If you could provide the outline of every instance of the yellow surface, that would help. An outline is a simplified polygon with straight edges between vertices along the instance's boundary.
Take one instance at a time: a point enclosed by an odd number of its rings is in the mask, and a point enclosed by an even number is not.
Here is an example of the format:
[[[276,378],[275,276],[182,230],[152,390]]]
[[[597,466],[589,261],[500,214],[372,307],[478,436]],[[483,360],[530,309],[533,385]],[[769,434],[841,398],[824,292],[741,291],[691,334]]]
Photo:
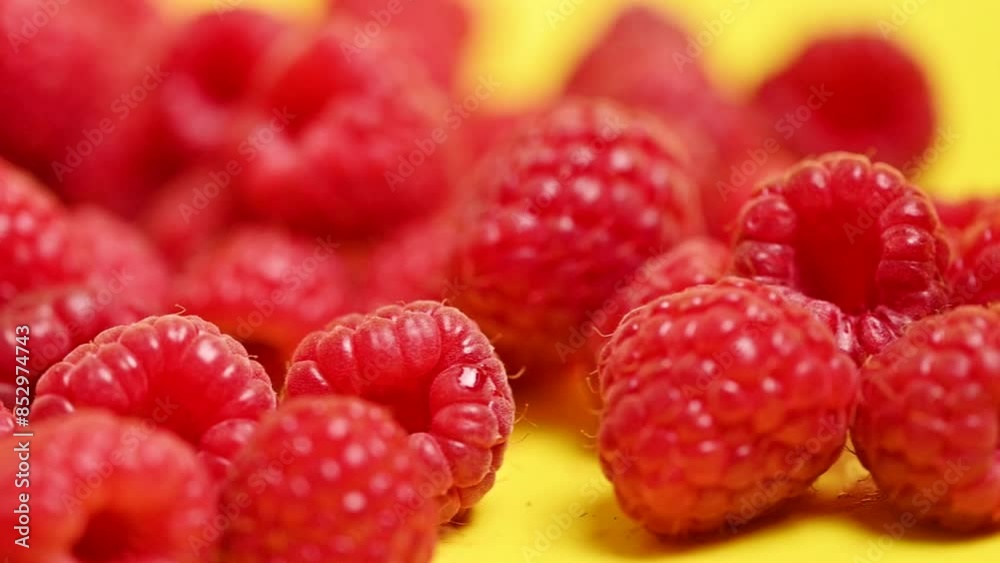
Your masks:
[[[1000,535],[968,538],[910,529],[898,540],[888,534],[889,526],[898,521],[878,503],[859,507],[853,499],[834,499],[840,478],[857,475],[856,468],[837,468],[819,496],[723,541],[694,544],[661,543],[624,517],[615,504],[610,486],[601,476],[588,438],[580,431],[587,420],[546,409],[544,397],[527,398],[519,392],[519,411],[528,410],[518,426],[496,487],[476,509],[469,523],[446,531],[436,561],[445,563],[580,562],[621,562],[625,561],[814,563],[975,562],[1000,561]],[[957,139],[943,147],[921,183],[946,192],[992,192],[1000,186],[1000,166],[996,165],[1000,111],[995,92],[1000,91],[1000,42],[996,29],[1000,16],[1000,2],[968,0],[838,0],[829,3],[806,0],[712,0],[685,2],[665,2],[698,32],[730,10],[720,34],[707,42],[705,59],[721,81],[735,92],[744,91],[808,37],[826,30],[884,23],[898,28],[892,33],[924,59],[937,90],[943,125]],[[491,105],[519,104],[541,99],[555,91],[585,45],[623,2],[607,0],[485,0],[469,3],[481,11],[480,32],[464,73],[467,83],[475,83],[478,76],[493,74],[502,84]],[[177,11],[231,4],[277,7],[306,18],[319,14],[321,2],[309,0],[175,0]],[[548,396],[560,396],[561,390],[549,391]]]

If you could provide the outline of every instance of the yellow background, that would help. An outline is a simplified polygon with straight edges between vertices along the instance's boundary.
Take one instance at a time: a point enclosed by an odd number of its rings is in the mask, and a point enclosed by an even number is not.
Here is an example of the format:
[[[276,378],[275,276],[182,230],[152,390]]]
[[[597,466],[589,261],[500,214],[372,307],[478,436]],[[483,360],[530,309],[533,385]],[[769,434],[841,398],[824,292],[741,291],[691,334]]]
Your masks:
[[[591,440],[581,431],[593,418],[552,411],[554,401],[573,409],[572,390],[550,389],[544,393],[558,401],[519,393],[519,411],[523,414],[495,488],[475,510],[469,524],[446,530],[435,562],[457,563],[677,561],[716,562],[766,561],[770,563],[1000,561],[1000,536],[960,537],[912,528],[899,541],[888,537],[885,526],[897,521],[880,503],[865,503],[862,494],[836,499],[842,482],[852,482],[859,471],[848,464],[834,468],[815,497],[725,540],[693,544],[661,543],[623,516],[597,466]],[[935,86],[943,125],[958,139],[943,149],[921,182],[926,188],[949,193],[993,193],[1000,185],[1000,170],[996,165],[1000,116],[996,97],[1000,83],[1000,3],[982,0],[838,0],[831,2],[804,0],[680,0],[658,3],[669,7],[698,32],[729,8],[732,20],[706,48],[705,61],[725,87],[736,93],[745,92],[806,39],[820,32],[883,23],[899,27],[893,34],[925,62]],[[472,85],[479,76],[491,74],[503,84],[491,103],[499,106],[529,103],[556,92],[575,59],[625,1],[597,0],[485,0],[468,2],[480,13],[479,31],[462,76]],[[322,0],[246,0],[241,6],[270,6],[305,19],[320,15]],[[172,0],[171,9],[180,13],[239,0]]]

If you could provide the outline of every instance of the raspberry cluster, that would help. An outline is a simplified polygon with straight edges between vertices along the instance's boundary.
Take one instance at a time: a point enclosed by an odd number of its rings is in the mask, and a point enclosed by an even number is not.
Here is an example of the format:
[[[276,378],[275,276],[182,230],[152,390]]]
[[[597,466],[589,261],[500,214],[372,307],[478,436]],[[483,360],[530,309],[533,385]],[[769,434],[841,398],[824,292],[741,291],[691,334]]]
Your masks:
[[[8,0],[0,3],[0,157],[0,355],[17,363],[0,376],[0,471],[0,522],[0,558],[31,563],[243,562],[248,563],[429,563],[443,527],[520,526],[522,519],[496,520],[497,506],[514,505],[505,472],[530,468],[518,444],[537,433],[597,419],[597,435],[587,440],[625,515],[668,539],[741,530],[755,518],[793,508],[851,444],[899,521],[976,531],[1000,525],[1000,204],[988,197],[954,201],[932,198],[920,185],[938,120],[929,80],[913,56],[888,39],[861,34],[821,37],[741,99],[720,89],[702,58],[705,42],[668,15],[650,7],[628,7],[591,46],[557,94],[532,106],[500,108],[488,98],[505,95],[492,75],[468,82],[462,67],[476,20],[458,0],[336,0],[321,21],[308,23],[238,6],[172,23],[151,0]],[[572,396],[594,377],[593,401]],[[531,429],[516,430],[516,397]]]

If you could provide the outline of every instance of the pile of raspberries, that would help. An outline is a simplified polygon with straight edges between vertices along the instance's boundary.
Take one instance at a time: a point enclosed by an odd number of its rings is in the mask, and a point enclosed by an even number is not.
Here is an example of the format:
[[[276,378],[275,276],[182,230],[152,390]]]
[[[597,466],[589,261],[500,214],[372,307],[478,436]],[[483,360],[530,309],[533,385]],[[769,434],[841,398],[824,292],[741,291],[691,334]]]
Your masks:
[[[578,407],[600,406],[595,451],[624,513],[658,535],[679,538],[734,531],[809,491],[845,450],[856,455],[901,521],[970,531],[1000,524],[1000,308],[1000,204],[990,200],[938,201],[918,186],[938,129],[933,92],[921,66],[900,46],[867,32],[820,37],[740,100],[719,88],[691,49],[691,36],[665,13],[642,7],[627,8],[580,60],[560,94],[518,110],[493,111],[504,87],[488,75],[468,80],[459,70],[475,21],[457,1],[337,0],[322,22],[285,21],[268,13],[224,7],[183,22],[166,18],[150,0],[5,0],[0,12],[0,170],[0,388],[0,555],[22,563],[257,562],[424,563],[432,559],[442,523],[490,526],[474,513],[498,478],[516,418],[512,377],[519,393],[552,380],[596,381],[600,393]]]

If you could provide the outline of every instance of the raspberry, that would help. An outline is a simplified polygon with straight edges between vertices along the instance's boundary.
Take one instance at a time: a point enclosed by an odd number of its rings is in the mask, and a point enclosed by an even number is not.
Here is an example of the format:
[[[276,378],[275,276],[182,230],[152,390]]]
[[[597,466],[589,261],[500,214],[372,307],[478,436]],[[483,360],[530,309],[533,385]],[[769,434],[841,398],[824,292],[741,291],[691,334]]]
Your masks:
[[[105,413],[81,412],[72,416],[32,425],[34,434],[30,451],[30,549],[15,546],[19,494],[26,490],[17,488],[15,479],[5,479],[0,485],[4,552],[24,563],[158,561],[194,563],[213,559],[210,553],[193,553],[189,541],[215,516],[216,502],[211,481],[197,460],[192,448],[168,433]],[[7,476],[18,473],[18,455],[11,454],[25,438],[5,437],[2,446],[7,455],[0,457],[0,467]]]
[[[974,197],[956,200],[947,198],[933,197],[934,205],[942,225],[953,233],[960,233],[971,226],[985,209],[992,207],[996,204],[994,199],[979,197]]]
[[[61,282],[76,274],[65,263],[71,238],[64,220],[65,212],[55,199],[45,189],[26,174],[5,162],[0,161],[0,307],[21,293]]]
[[[358,29],[369,29],[376,24],[378,28],[387,30],[413,55],[413,59],[425,65],[433,79],[443,88],[450,90],[454,84],[459,65],[470,31],[470,17],[464,6],[455,0],[424,0],[418,5],[409,6],[388,0],[331,0],[334,16],[342,12],[355,18]],[[368,45],[356,39],[349,44],[358,49],[365,49]]]
[[[731,255],[728,247],[712,239],[701,237],[695,237],[679,244],[667,252],[649,259],[634,272],[627,284],[616,290],[603,309],[606,314],[602,322],[595,323],[595,337],[591,342],[591,349],[597,354],[608,339],[604,335],[610,335],[627,313],[660,297],[678,292],[694,286],[714,283],[723,277],[730,267]]]
[[[352,314],[333,321],[327,329],[308,336],[297,349],[287,375],[285,397],[326,393],[356,395],[389,407],[431,467],[442,476],[437,486],[442,522],[451,519],[461,509],[470,508],[492,487],[512,430],[514,406],[506,372],[485,335],[461,311],[427,300],[400,306],[386,306],[367,316]]]
[[[524,124],[511,141],[487,157],[476,190],[479,198],[467,213],[452,269],[461,284],[454,303],[478,321],[488,335],[499,335],[498,346],[506,362],[537,367],[556,361],[560,342],[588,320],[587,313],[598,310],[617,285],[651,255],[659,254],[702,228],[694,187],[686,175],[684,154],[672,144],[675,139],[651,117],[632,113],[606,102],[568,101]]]
[[[270,350],[276,353],[278,365],[267,366],[272,377],[280,378],[285,368],[285,360],[290,357],[299,341],[311,332],[322,327],[335,317],[345,312],[352,289],[347,269],[337,254],[339,245],[328,237],[298,238],[279,229],[270,229],[254,226],[235,231],[192,259],[175,283],[175,301],[188,311],[216,324],[225,332],[233,335],[246,345],[251,353]],[[279,389],[281,380],[274,381]]]
[[[422,488],[425,468],[408,444],[406,434],[385,410],[354,397],[294,398],[262,422],[255,437],[235,461],[234,472],[224,491],[222,506],[239,507],[222,541],[225,560],[247,563],[289,561],[316,563],[335,561],[429,563],[438,537],[435,507]],[[265,467],[277,468],[261,473]]]
[[[969,304],[986,304],[1000,300],[1000,237],[1000,206],[993,205],[983,209],[973,223],[957,235],[957,258],[949,274],[952,290],[951,300],[954,305]]]
[[[98,335],[92,343],[81,345],[47,371],[38,382],[36,398],[32,411],[33,420],[48,418],[86,407],[99,407],[123,415],[142,417],[173,431],[196,447],[215,426],[234,419],[256,420],[275,406],[275,395],[267,375],[259,364],[249,359],[244,348],[230,337],[219,332],[217,327],[195,316],[166,315],[108,329]]]
[[[53,163],[65,163],[70,152],[86,153],[87,133],[100,132],[101,120],[117,123],[121,115],[115,101],[134,86],[133,75],[142,73],[150,52],[155,52],[166,28],[152,1],[147,0],[50,2],[42,0],[7,0],[0,7],[0,32],[8,40],[0,51],[0,83],[18,85],[0,92],[0,153],[46,180],[53,174]]]
[[[148,203],[139,222],[152,241],[173,267],[180,267],[199,250],[213,242],[244,217],[233,190],[221,175],[224,168],[194,167],[177,176],[159,190]]]
[[[287,30],[287,25],[269,14],[247,9],[227,10],[224,17],[207,13],[190,21],[177,33],[165,58],[164,69],[169,75],[158,91],[154,101],[158,129],[167,141],[170,149],[177,151],[183,159],[190,161],[222,153],[244,104],[251,100],[257,69]]]
[[[238,182],[250,208],[263,217],[324,234],[356,238],[380,233],[406,221],[424,216],[445,204],[451,191],[449,143],[440,136],[445,113],[444,98],[414,62],[382,41],[346,58],[341,49],[353,41],[354,33],[345,21],[327,25],[321,33],[277,70],[263,95],[267,115],[251,125],[246,152],[253,155]]]
[[[859,458],[894,507],[914,518],[936,522],[948,528],[969,529],[1000,523],[1000,451],[996,440],[1000,429],[1000,313],[995,309],[966,306],[913,323],[900,338],[871,359],[863,368],[862,397],[851,436]]]
[[[871,164],[866,157],[833,152],[818,159],[804,161],[780,179],[762,185],[744,208],[735,239],[734,270],[737,275],[794,288],[812,299],[826,300],[842,310],[850,326],[845,329],[853,335],[845,350],[860,361],[884,347],[907,323],[936,312],[947,305],[947,287],[943,277],[950,263],[950,250],[931,202],[919,188],[907,182],[900,173],[886,164]]]
[[[435,220],[425,221],[405,227],[376,246],[369,259],[365,276],[366,302],[372,310],[384,305],[426,299],[438,300],[451,298],[460,289],[448,281],[448,266],[457,243],[456,226],[448,219],[440,217]]]
[[[13,414],[4,404],[0,404],[0,438],[5,438],[15,431],[15,423]]]
[[[935,128],[936,116],[928,80],[919,64],[896,44],[876,36],[863,34],[828,37],[814,41],[784,67],[760,85],[755,95],[755,104],[791,135],[786,134],[788,146],[803,155],[842,151],[872,154],[879,160],[901,168],[909,175],[916,169],[908,166],[930,146]]]
[[[656,533],[675,536],[712,531],[726,525],[733,530],[785,500],[807,493],[811,483],[837,459],[843,446],[857,388],[857,371],[853,361],[840,351],[827,329],[804,310],[782,299],[779,290],[745,280],[725,280],[713,286],[700,286],[654,300],[626,316],[601,355],[599,373],[604,406],[598,440],[601,463],[624,511]]]
[[[782,175],[798,162],[786,150],[781,149],[773,137],[762,141],[759,145],[746,147],[743,151],[727,156],[720,165],[719,170],[714,179],[707,181],[702,188],[702,203],[707,227],[710,234],[723,242],[730,243],[738,223],[742,208],[753,196],[754,188],[759,184],[768,182]]]

